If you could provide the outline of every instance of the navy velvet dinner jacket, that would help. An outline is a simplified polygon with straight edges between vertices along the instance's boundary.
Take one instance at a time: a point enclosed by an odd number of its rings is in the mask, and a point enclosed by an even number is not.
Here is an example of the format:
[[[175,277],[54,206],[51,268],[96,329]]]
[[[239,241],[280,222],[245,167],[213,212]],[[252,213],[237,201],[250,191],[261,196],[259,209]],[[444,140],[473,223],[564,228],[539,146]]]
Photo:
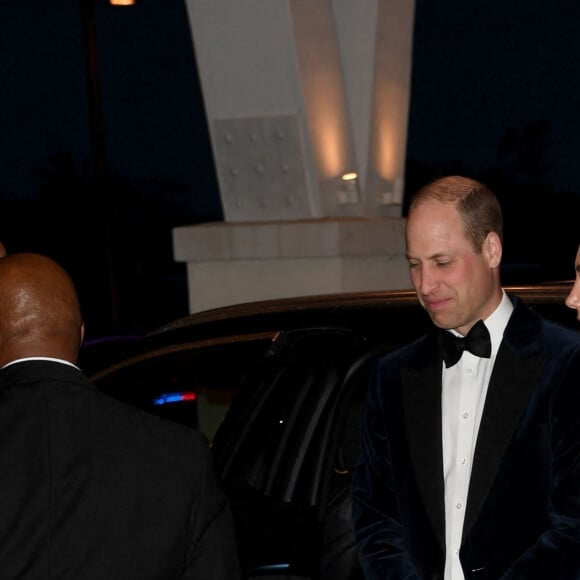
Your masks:
[[[466,580],[580,580],[580,333],[544,320],[513,296],[515,307],[504,334],[491,377],[477,440],[468,496],[460,556]],[[442,579],[445,556],[444,491],[441,424],[441,361],[434,332],[379,360],[371,384],[362,427],[362,454],[352,482],[353,516],[359,558],[367,580]]]
[[[0,371],[0,579],[133,580],[230,580],[239,578],[236,548],[229,506],[212,470],[212,460],[207,441],[197,432],[124,405],[98,391],[77,368],[51,361],[26,361],[9,366]]]

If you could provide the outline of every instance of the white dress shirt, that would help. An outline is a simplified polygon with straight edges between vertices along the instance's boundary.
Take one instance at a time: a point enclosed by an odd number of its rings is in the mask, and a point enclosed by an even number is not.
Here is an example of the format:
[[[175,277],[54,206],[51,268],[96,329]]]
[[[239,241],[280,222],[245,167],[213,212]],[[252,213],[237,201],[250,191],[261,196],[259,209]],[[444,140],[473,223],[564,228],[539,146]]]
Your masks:
[[[465,350],[458,363],[448,368],[443,365],[442,384],[442,440],[445,498],[445,527],[446,555],[444,580],[465,580],[459,559],[459,555],[468,490],[477,436],[483,412],[489,381],[505,328],[514,307],[504,291],[502,299],[496,310],[484,322],[490,334],[491,340],[491,357],[487,359],[478,357]]]

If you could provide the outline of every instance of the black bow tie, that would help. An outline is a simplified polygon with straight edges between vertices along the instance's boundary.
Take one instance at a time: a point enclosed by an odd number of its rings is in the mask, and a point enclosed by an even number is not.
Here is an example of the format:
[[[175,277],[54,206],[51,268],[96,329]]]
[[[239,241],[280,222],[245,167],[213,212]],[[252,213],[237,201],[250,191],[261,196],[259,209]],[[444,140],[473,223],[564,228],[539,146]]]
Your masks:
[[[465,337],[459,337],[446,330],[439,331],[439,344],[446,367],[450,367],[457,363],[465,349],[473,354],[480,357],[487,358],[491,357],[491,342],[489,333],[483,321],[479,320],[470,330]]]

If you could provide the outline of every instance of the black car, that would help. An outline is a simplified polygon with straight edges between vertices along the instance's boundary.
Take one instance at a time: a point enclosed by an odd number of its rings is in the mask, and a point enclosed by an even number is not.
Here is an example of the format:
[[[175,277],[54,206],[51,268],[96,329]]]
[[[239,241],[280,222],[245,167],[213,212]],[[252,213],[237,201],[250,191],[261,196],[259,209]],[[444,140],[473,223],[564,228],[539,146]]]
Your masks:
[[[125,341],[121,356],[104,368],[94,368],[88,347],[81,355],[80,363],[101,390],[148,411],[202,430],[211,441],[216,463],[232,503],[237,526],[240,555],[246,578],[350,580],[361,578],[355,555],[350,519],[349,482],[358,454],[358,424],[366,392],[369,368],[376,357],[410,341],[433,326],[411,290],[328,295],[266,301],[220,308],[188,316],[166,325],[141,338]],[[506,288],[545,316],[573,328],[579,326],[574,315],[563,302],[572,282]]]

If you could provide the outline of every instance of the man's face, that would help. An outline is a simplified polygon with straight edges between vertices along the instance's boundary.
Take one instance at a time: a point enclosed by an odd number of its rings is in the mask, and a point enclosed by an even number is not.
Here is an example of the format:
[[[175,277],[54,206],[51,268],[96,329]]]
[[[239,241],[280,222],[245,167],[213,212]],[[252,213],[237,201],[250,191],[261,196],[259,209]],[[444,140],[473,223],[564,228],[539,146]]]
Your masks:
[[[496,234],[489,234],[479,254],[475,250],[471,241],[468,237],[461,217],[454,204],[431,200],[425,200],[411,210],[407,220],[406,231],[407,258],[409,263],[411,279],[420,303],[427,312],[436,326],[447,329],[455,329],[464,335],[477,320],[487,318],[495,309],[501,299],[501,289],[499,281],[499,266],[501,258],[501,242]]]
[[[575,281],[574,285],[572,289],[568,295],[565,301],[566,305],[571,308],[577,310],[577,317],[580,322],[580,245],[579,245],[575,261]]]

